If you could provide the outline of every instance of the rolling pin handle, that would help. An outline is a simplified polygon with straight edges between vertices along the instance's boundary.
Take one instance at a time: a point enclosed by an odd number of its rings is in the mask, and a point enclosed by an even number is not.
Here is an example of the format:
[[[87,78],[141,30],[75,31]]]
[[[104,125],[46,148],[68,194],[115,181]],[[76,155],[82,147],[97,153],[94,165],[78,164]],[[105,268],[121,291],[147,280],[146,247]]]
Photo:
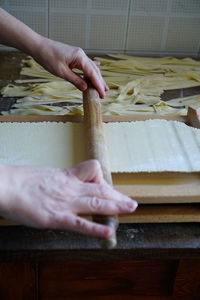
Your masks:
[[[116,218],[115,218],[111,216],[107,218],[107,220],[106,225],[112,228],[113,229],[113,233],[110,237],[106,239],[102,239],[101,244],[102,248],[111,249],[116,247],[117,243],[117,239],[116,232],[118,224],[116,221]]]

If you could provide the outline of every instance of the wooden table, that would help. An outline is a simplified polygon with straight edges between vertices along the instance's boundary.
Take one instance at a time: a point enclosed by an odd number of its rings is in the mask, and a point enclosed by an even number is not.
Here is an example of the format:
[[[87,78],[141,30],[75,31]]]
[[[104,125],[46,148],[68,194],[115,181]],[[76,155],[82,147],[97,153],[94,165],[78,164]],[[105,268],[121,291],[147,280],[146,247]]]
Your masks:
[[[38,230],[20,226],[0,226],[0,299],[48,299],[109,299],[160,300],[182,299],[187,300],[200,298],[200,223],[179,223],[177,224],[121,224],[117,232],[118,240],[117,248],[112,250],[101,250],[97,239],[91,238],[67,231]],[[23,56],[21,53],[3,52],[0,55],[0,70],[1,86],[18,77],[19,62]],[[181,95],[200,93],[200,87],[191,89],[175,90],[164,94],[163,98],[167,99]],[[0,110],[9,108],[15,99],[0,100]]]

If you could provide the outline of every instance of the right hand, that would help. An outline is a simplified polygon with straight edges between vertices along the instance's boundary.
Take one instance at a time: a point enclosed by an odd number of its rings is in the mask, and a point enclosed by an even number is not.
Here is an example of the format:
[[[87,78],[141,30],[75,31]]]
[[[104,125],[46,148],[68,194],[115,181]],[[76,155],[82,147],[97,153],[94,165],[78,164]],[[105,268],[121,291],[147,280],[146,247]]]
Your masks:
[[[65,229],[73,230],[82,233],[104,238],[111,237],[113,229],[105,225],[95,223],[78,216],[80,214],[85,214],[89,215],[96,214],[109,215],[129,213],[136,209],[137,205],[135,201],[115,190],[103,180],[100,164],[95,160],[90,160],[82,163],[71,169],[60,169],[36,167],[30,167],[1,165],[0,171],[2,179],[0,185],[1,196],[0,201],[0,211],[2,216],[18,223],[38,228]]]
[[[73,71],[74,67],[82,71],[83,71],[84,76],[88,77],[92,83],[92,84],[98,92],[100,97],[103,98],[105,97],[105,92],[109,89],[101,75],[100,71],[97,64],[89,58],[81,48],[65,44],[40,36],[38,45],[37,42],[32,49],[31,54],[35,60],[47,70],[53,74],[62,78],[70,82],[83,92],[87,89],[87,82],[80,76]]]

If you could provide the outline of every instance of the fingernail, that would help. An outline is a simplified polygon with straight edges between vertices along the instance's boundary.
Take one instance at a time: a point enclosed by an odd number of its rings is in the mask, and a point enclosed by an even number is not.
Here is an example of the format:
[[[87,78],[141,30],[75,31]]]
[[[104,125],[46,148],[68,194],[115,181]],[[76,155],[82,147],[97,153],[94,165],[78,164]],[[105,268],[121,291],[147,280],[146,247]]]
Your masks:
[[[130,211],[134,211],[137,207],[138,206],[137,202],[133,201],[128,201],[125,203],[125,207]]]
[[[103,233],[104,237],[110,237],[112,235],[113,231],[113,229],[107,226],[107,227],[103,229]]]
[[[84,84],[81,84],[79,88],[81,91],[85,91],[87,89],[87,85],[83,83]]]
[[[105,95],[103,92],[101,95],[100,93],[100,98],[103,99],[104,99]]]

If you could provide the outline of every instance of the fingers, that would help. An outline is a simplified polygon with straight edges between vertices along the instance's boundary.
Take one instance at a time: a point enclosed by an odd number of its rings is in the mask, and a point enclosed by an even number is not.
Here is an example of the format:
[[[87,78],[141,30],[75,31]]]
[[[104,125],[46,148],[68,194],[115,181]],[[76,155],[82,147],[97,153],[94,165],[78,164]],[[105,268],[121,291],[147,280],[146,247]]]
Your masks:
[[[88,59],[87,63],[83,63],[82,65],[82,69],[85,76],[89,78],[93,86],[95,87],[99,94],[100,98],[104,98],[105,96],[105,91],[109,89],[108,88],[102,77],[99,68],[95,65],[96,64],[89,59]]]
[[[103,176],[100,164],[97,160],[89,160],[84,162],[83,162],[76,166],[70,169],[69,171],[80,180],[84,182],[90,182],[101,183],[103,180]]]
[[[96,63],[95,63],[90,59],[89,58],[82,49],[78,49],[77,51],[76,49],[76,62],[74,66],[75,67],[77,67],[83,71],[84,75],[85,76],[89,78],[93,85],[97,90],[101,99],[105,97],[105,91],[107,91],[109,89],[104,80]]]
[[[100,66],[100,62],[96,61],[92,61],[94,62],[96,66]]]
[[[137,202],[134,200],[116,190],[104,180],[100,164],[97,160],[89,160],[80,164],[73,168],[65,170],[66,174],[70,176],[72,175],[76,177],[79,181],[75,182],[75,192],[72,197],[70,203],[70,211],[76,214],[102,214],[106,215],[113,214],[117,214],[133,212],[137,207]],[[66,190],[64,185],[62,191],[67,198],[68,194],[68,185],[66,185]]]
[[[127,197],[127,199],[119,200],[120,201],[107,200],[95,197],[81,197],[74,201],[74,206],[73,208],[73,203],[71,209],[75,214],[91,214],[112,215],[134,212],[137,206],[136,202],[132,200]]]
[[[93,85],[97,90],[101,99],[105,97],[105,92],[106,90],[107,92],[108,88],[101,76],[100,71],[94,70],[92,69],[94,68],[88,65],[86,68],[86,71],[83,69],[84,74],[90,79]],[[84,91],[87,89],[87,82],[80,76],[72,71],[70,68],[66,67],[65,71],[64,69],[61,76],[61,77],[75,85],[79,90]]]
[[[111,236],[113,232],[113,230],[111,227],[95,223],[87,220],[78,216],[75,216],[71,214],[67,214],[69,215],[63,215],[62,219],[59,222],[55,224],[54,228],[57,229],[61,229],[72,230],[80,233],[98,237],[103,238],[107,238]]]
[[[117,191],[111,186],[104,181],[102,171],[99,162],[96,160],[90,160],[80,164],[69,171],[80,180],[82,181],[79,185],[79,190],[74,200],[71,204],[71,208],[74,213],[79,214],[106,214],[104,215],[125,213],[131,212],[135,210],[137,206],[137,202],[124,195]]]
[[[98,73],[102,80],[104,85],[105,91],[108,91],[109,89],[109,88],[102,76],[101,72],[99,68],[100,66],[100,62],[98,62],[90,60],[92,63],[95,69]]]
[[[66,80],[67,80],[76,86],[79,90],[84,91],[87,89],[87,84],[85,80],[78,75],[73,72],[70,68],[67,67],[64,71],[64,75],[62,77]]]
[[[130,198],[127,196],[121,193],[116,190],[110,185],[103,180],[100,184],[92,183],[82,183],[82,185],[80,189],[80,192],[82,196],[91,197],[95,197],[108,200],[113,199],[111,200],[118,201],[130,201]]]

